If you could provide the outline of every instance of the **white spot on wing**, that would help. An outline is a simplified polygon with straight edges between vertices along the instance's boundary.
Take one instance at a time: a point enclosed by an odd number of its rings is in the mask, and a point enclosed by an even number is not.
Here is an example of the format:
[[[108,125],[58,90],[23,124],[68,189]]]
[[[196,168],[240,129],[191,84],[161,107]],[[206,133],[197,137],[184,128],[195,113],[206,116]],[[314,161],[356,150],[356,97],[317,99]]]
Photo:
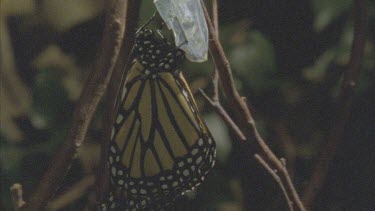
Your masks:
[[[200,164],[202,160],[202,157],[201,156],[197,158],[196,163],[196,164]]]
[[[123,100],[126,94],[127,90],[126,86],[125,85],[122,91],[122,97],[121,97]]]
[[[191,155],[196,155],[198,153],[198,149],[194,148],[196,149],[193,149],[191,153],[193,154]]]
[[[117,124],[120,124],[123,119],[123,116],[120,114],[118,114],[116,121]]]
[[[112,175],[115,176],[116,176],[116,168],[114,167],[112,167],[111,172],[112,170]]]
[[[198,145],[201,146],[203,145],[203,141],[201,137],[198,142]]]
[[[183,172],[184,177],[185,176],[188,176],[189,174],[189,172],[186,168]]]

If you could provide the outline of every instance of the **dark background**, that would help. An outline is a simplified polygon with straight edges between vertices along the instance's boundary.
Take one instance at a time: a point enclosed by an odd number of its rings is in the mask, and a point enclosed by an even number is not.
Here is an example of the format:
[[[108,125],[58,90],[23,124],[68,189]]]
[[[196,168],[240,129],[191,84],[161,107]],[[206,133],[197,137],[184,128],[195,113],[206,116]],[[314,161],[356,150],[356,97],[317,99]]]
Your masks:
[[[335,104],[342,74],[349,59],[353,30],[352,0],[293,0],[285,1],[267,0],[226,0],[220,1],[220,39],[231,64],[239,92],[247,98],[259,129],[262,135],[279,157],[286,157],[288,167],[298,191],[302,191],[308,181],[313,164],[320,150],[325,147],[326,136],[332,128],[334,115],[340,105]],[[73,109],[86,78],[92,69],[98,49],[104,24],[104,11],[108,4],[105,0],[54,1],[40,0],[18,1],[1,1],[1,104],[0,162],[1,193],[0,210],[11,210],[9,187],[19,181],[24,187],[24,196],[28,197],[67,133]],[[196,191],[179,199],[175,209],[181,210],[286,210],[287,206],[278,187],[272,178],[252,157],[213,111],[197,91],[199,87],[211,94],[212,63],[208,61],[200,64],[185,63],[183,70],[195,96],[199,107],[216,140],[218,147],[218,162],[209,177]],[[334,159],[330,164],[327,180],[322,191],[315,202],[312,210],[374,210],[375,192],[374,178],[375,126],[375,48],[374,44],[375,14],[375,3],[368,0],[369,28],[359,81],[350,119]],[[67,190],[71,185],[96,172],[99,160],[99,143],[102,137],[101,117],[104,106],[100,106],[90,129],[87,139],[81,148],[57,196]],[[81,198],[63,208],[63,210],[81,210],[93,201],[94,189],[90,188]],[[143,1],[141,12],[141,24],[145,22],[155,10],[151,2]],[[222,95],[223,106],[231,113]]]

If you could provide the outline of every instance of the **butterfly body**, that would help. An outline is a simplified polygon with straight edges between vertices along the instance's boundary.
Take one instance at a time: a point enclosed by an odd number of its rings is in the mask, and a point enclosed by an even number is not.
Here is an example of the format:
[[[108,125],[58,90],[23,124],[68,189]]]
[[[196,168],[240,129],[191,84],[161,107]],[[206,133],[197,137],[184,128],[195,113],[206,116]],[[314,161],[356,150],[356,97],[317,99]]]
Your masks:
[[[184,60],[184,52],[163,40],[156,38],[152,31],[147,29],[137,33],[136,45],[134,49],[136,58],[133,62],[132,67],[126,79],[122,94],[122,100],[112,132],[108,159],[110,170],[111,187],[121,190],[123,200],[115,200],[113,194],[109,200],[109,207],[125,209],[153,209],[163,207],[175,198],[199,185],[214,164],[215,154],[215,144],[211,135],[199,115],[195,101],[183,76],[178,67]]]

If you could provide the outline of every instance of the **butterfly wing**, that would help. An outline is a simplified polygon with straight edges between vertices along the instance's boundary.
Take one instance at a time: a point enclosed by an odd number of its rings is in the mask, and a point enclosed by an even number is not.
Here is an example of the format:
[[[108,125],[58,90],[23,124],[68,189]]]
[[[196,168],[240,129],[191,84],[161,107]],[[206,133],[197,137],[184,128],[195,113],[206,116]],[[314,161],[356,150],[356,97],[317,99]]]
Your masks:
[[[136,61],[129,74],[124,90],[124,98],[117,116],[116,122],[113,128],[109,159],[112,182],[124,191],[129,198],[134,198],[134,204],[147,204],[152,200],[157,201],[173,195],[178,195],[197,186],[214,163],[215,147],[213,140],[206,127],[198,114],[196,105],[182,74],[177,77],[168,72],[164,72],[152,75],[143,75],[141,65]]]
[[[195,101],[183,76],[176,68],[184,60],[183,52],[163,40],[156,39],[151,30],[138,32],[135,48],[136,58],[126,79],[122,94],[122,101],[118,111],[116,121],[113,127],[109,152],[110,175],[112,192],[104,206],[116,209],[158,209],[165,206],[183,193],[194,188],[202,182],[205,176],[214,164],[215,150],[215,144],[210,133],[199,115]],[[114,193],[116,189],[121,191],[121,196],[116,198]]]

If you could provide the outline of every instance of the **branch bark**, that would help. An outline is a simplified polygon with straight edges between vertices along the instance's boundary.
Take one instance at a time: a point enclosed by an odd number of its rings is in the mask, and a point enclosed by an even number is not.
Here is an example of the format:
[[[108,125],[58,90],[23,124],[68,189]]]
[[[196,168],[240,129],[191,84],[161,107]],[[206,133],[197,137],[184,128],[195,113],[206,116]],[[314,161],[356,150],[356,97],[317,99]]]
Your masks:
[[[345,73],[344,71],[343,80],[337,103],[338,109],[337,116],[333,124],[333,127],[326,139],[326,143],[325,148],[323,148],[313,168],[312,175],[308,184],[303,193],[303,201],[307,207],[311,207],[314,200],[324,184],[330,163],[336,153],[338,145],[342,139],[346,124],[350,117],[354,95],[354,91],[360,71],[360,67],[364,51],[366,37],[367,13],[366,1],[362,0],[354,0],[354,16],[355,20],[354,25],[354,34],[350,58]]]
[[[219,102],[219,80],[219,74],[215,63],[213,78],[212,77],[213,91],[212,101],[215,102]],[[213,25],[218,39],[219,37],[219,18],[218,11],[219,9],[217,0],[213,0],[212,3],[212,9]],[[224,112],[226,113],[225,110]]]
[[[285,158],[288,162],[287,169],[291,178],[293,178],[295,170],[296,157],[297,157],[295,140],[292,137],[289,130],[285,124],[286,123],[282,120],[276,120],[273,126],[276,135],[279,139],[280,146],[284,152]]]
[[[82,197],[87,191],[88,189],[94,185],[95,181],[95,176],[93,175],[88,175],[78,182],[74,184],[65,192],[59,196],[58,196],[52,200],[47,204],[47,210],[60,210],[65,207]]]
[[[86,83],[76,106],[73,116],[71,127],[61,147],[54,157],[35,190],[32,194],[26,206],[22,207],[22,210],[42,210],[45,206],[47,202],[60,185],[67,172],[78,147],[82,145],[88,128],[98,104],[105,91],[117,59],[122,42],[125,24],[125,10],[126,0],[115,0],[107,14],[105,27],[99,53],[98,53],[94,71],[90,75]]]
[[[108,157],[108,151],[112,127],[114,123],[115,119],[116,111],[116,104],[119,93],[121,94],[120,89],[125,76],[127,75],[128,69],[127,65],[130,61],[131,52],[134,44],[135,36],[135,32],[138,24],[138,20],[141,1],[137,0],[128,0],[126,6],[125,33],[124,31],[123,43],[108,87],[106,101],[105,105],[106,111],[105,115],[103,119],[104,124],[104,138],[101,144],[101,161],[99,169],[100,169],[97,175],[97,182],[96,186],[97,202],[102,201],[104,196],[108,188],[109,177],[107,157]]]
[[[287,191],[286,191],[285,187],[280,178],[276,173],[267,163],[260,155],[256,154],[255,153],[254,157],[269,173],[274,179],[279,186],[287,202],[289,209],[292,211],[294,210],[293,203],[290,199],[290,198]]]
[[[256,149],[271,169],[275,169],[279,177],[287,192],[290,199],[293,203],[293,209],[298,210],[305,210],[305,209],[285,167],[282,162],[278,159],[258,133],[256,126],[249,109],[245,101],[239,94],[235,87],[231,69],[229,62],[224,52],[215,29],[212,23],[209,15],[203,1],[201,0],[201,3],[203,7],[208,27],[210,39],[209,46],[210,52],[218,72],[223,89],[223,91],[233,111],[235,116],[234,120],[248,141],[255,141],[257,145],[255,145]]]
[[[246,141],[246,138],[242,132],[238,127],[234,121],[232,119],[221,105],[219,101],[215,101],[213,97],[216,95],[214,95],[211,100],[203,90],[200,90],[200,91],[202,95],[207,101],[210,105],[212,107],[216,110],[215,111],[224,121],[233,131],[242,142]]]
[[[201,94],[210,105],[210,106],[214,108],[216,113],[221,116],[221,117],[226,123],[233,131],[241,141],[245,141],[247,139],[246,138],[236,124],[228,114],[225,110],[220,103],[219,94],[219,75],[218,70],[216,66],[216,64],[214,64],[215,66],[213,70],[214,73],[212,78],[213,92],[211,99],[203,90],[199,89],[199,90]],[[218,8],[218,4],[217,0],[213,0],[212,3],[212,15],[213,19],[212,21],[214,29],[218,38],[219,35],[219,21]]]

